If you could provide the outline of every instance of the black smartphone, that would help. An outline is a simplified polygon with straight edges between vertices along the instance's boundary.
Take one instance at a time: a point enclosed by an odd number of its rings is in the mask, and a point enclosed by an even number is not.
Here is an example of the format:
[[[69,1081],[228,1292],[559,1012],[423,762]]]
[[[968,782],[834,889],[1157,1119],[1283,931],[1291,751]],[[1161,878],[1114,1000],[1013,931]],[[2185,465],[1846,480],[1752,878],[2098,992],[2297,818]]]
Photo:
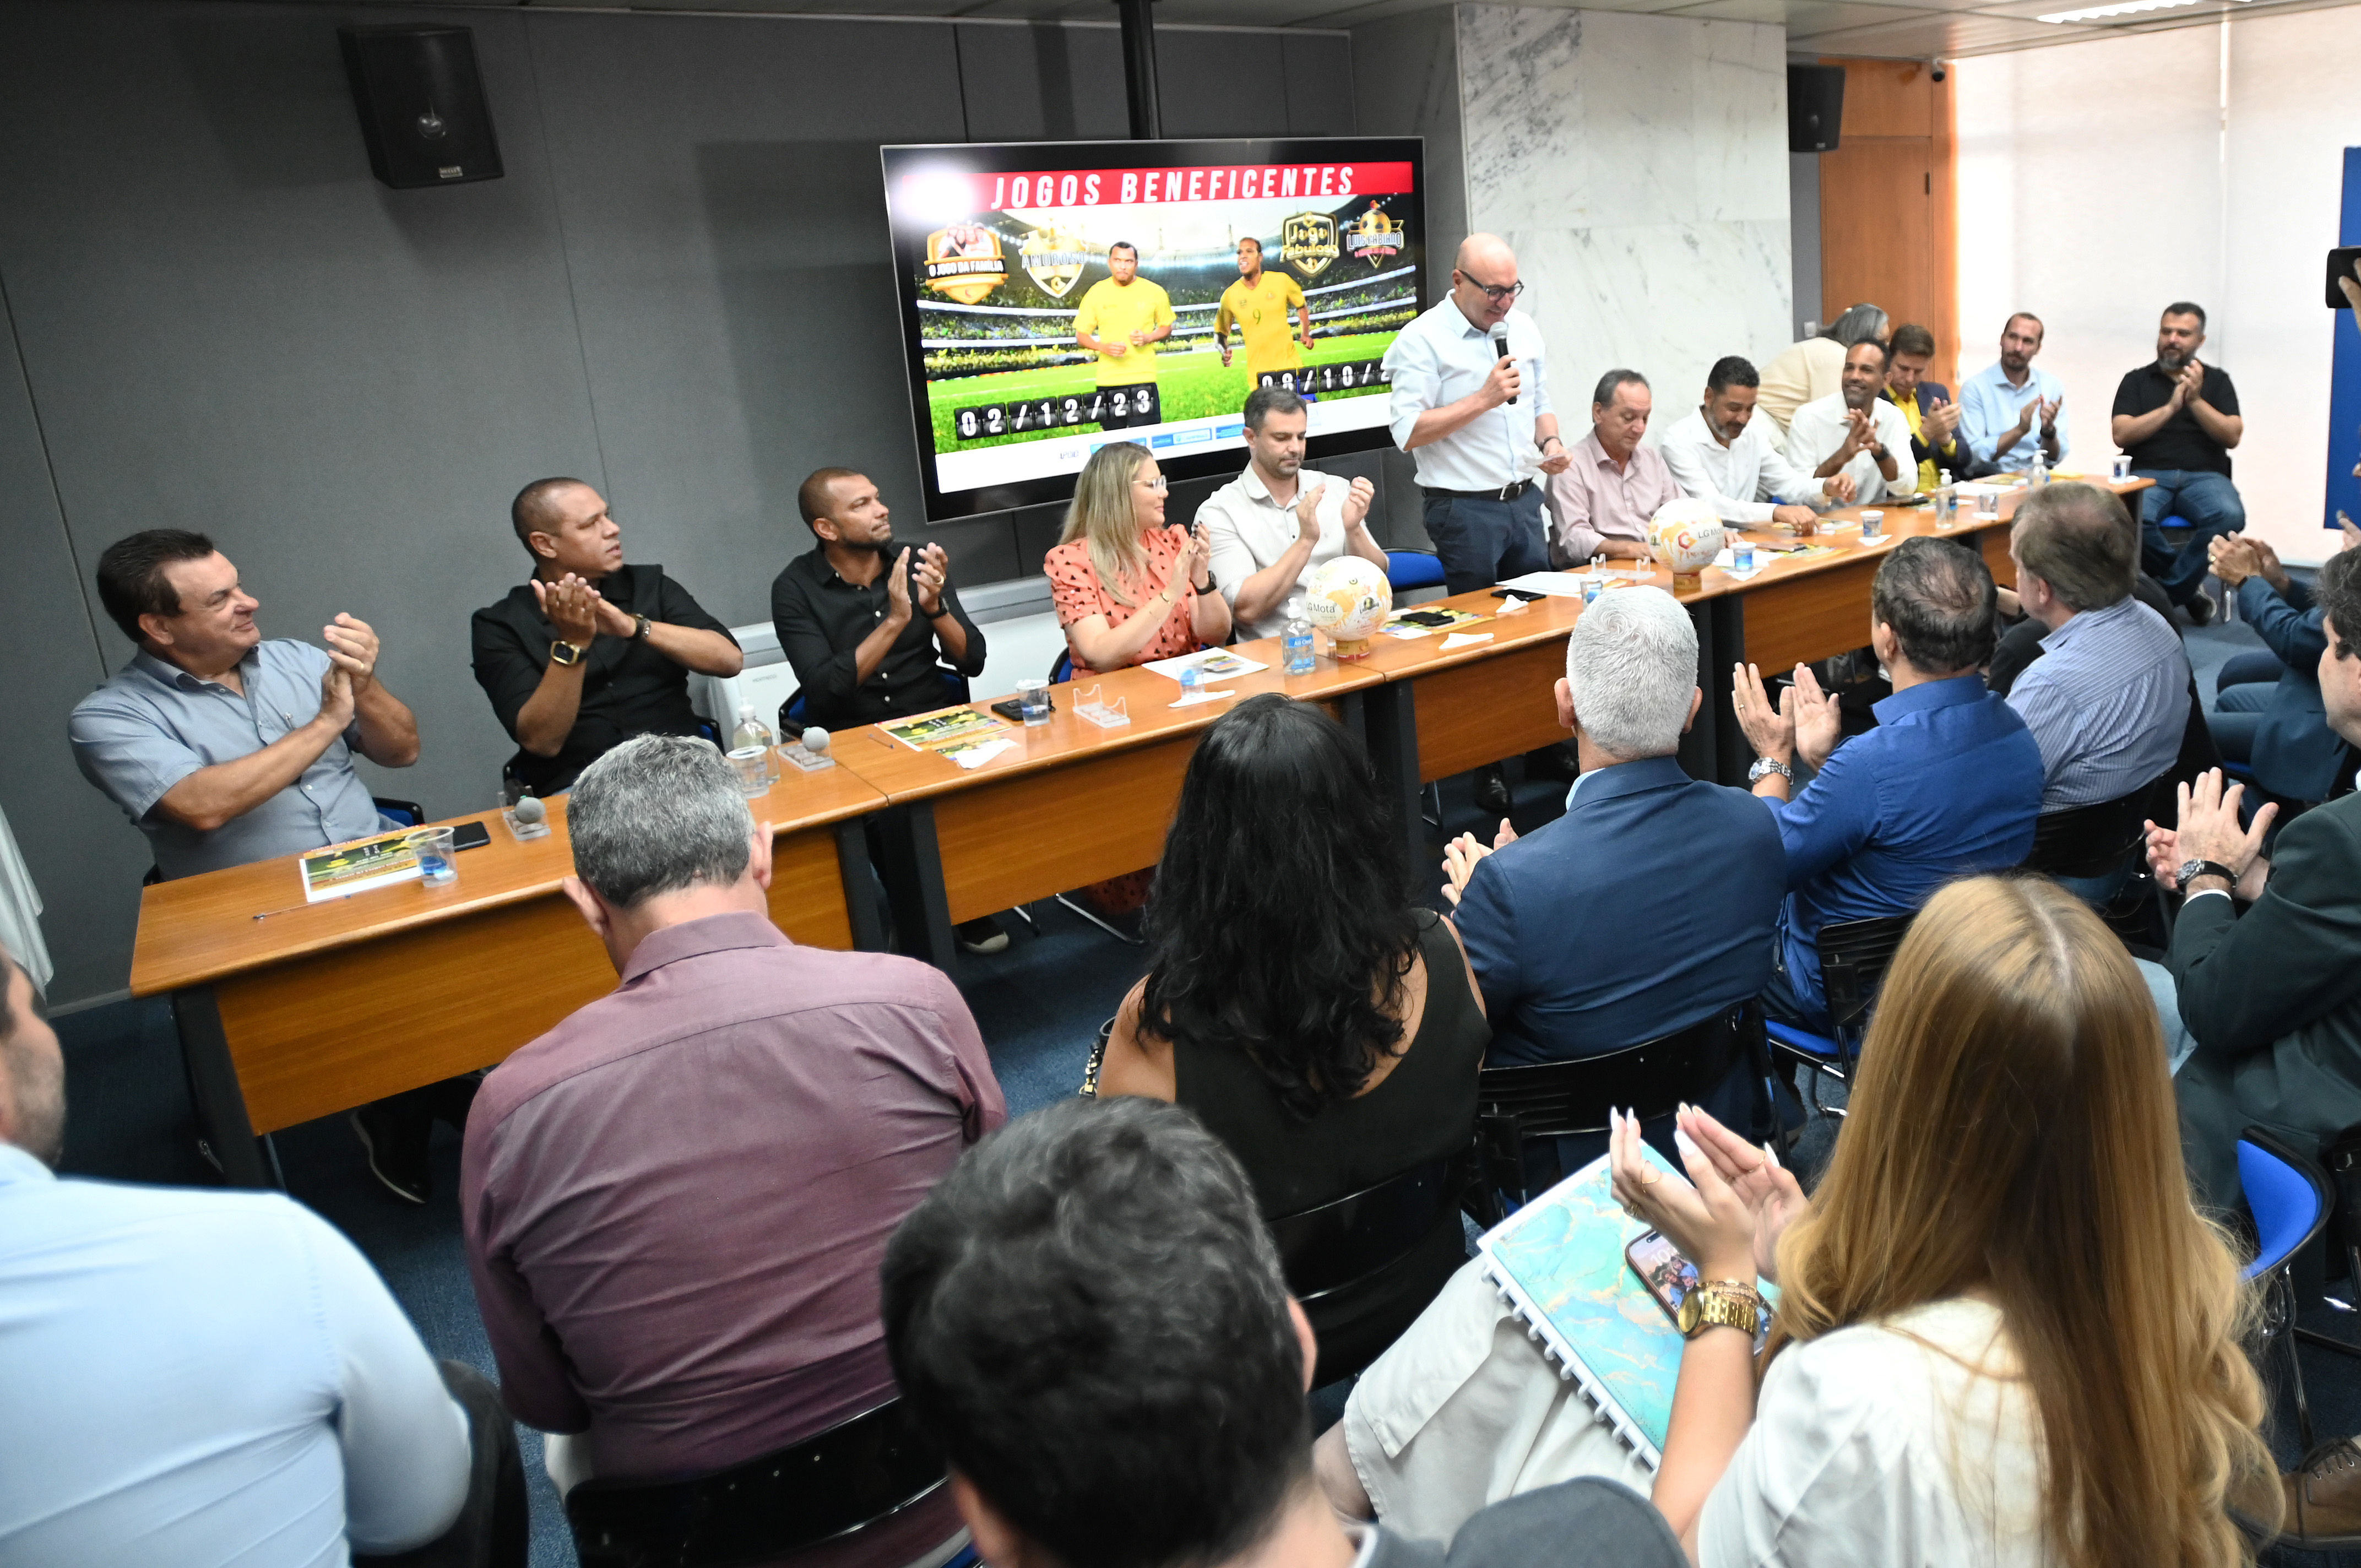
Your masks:
[[[1455,617],[1448,611],[1422,610],[1414,609],[1396,613],[1394,619],[1404,623],[1433,629],[1446,628],[1456,623]]]
[[[2336,310],[2351,309],[2351,304],[2340,284],[2340,280],[2361,282],[2361,273],[2356,273],[2356,262],[2361,262],[2361,247],[2340,247],[2331,250],[2327,256],[2325,296],[2327,307]]]
[[[1490,597],[1502,599],[1514,598],[1528,601],[1537,601],[1550,597],[1539,591],[1504,587],[1492,590]]]
[[[489,842],[489,829],[483,820],[476,819],[455,824],[453,846],[455,851],[484,846]]]
[[[1013,696],[992,704],[991,710],[1012,722],[1022,723],[1023,716],[1021,698]],[[1054,700],[1049,698],[1046,704],[1051,713],[1056,711]]]

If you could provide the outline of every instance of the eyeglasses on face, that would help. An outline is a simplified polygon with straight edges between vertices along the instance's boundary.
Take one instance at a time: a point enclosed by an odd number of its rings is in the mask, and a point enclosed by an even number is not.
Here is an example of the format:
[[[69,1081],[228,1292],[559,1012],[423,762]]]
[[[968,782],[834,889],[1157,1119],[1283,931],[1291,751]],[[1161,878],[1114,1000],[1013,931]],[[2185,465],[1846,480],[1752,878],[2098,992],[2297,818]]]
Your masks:
[[[1525,291],[1527,285],[1521,281],[1505,286],[1488,285],[1463,270],[1460,275],[1468,282],[1481,291],[1490,302],[1496,304],[1514,301]]]
[[[1152,478],[1135,478],[1135,483],[1159,495],[1166,494],[1169,490],[1169,482],[1163,475],[1159,474]]]

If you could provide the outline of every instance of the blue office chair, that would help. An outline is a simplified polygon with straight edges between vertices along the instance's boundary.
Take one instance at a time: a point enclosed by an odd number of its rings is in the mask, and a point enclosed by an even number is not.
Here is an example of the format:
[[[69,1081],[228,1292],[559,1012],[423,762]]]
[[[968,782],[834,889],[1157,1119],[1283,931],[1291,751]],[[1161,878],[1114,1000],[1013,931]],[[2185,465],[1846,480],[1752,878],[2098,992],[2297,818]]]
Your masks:
[[[1432,552],[1390,550],[1387,552],[1389,582],[1397,594],[1411,589],[1445,586],[1445,576],[1438,556]]]
[[[1824,990],[1834,1034],[1826,1036],[1772,1019],[1765,1026],[1774,1056],[1787,1063],[1792,1086],[1795,1068],[1807,1068],[1817,1075],[1849,1082],[1878,990],[1913,916],[1893,916],[1823,926],[1817,938]],[[1828,1113],[1841,1119],[1843,1111],[1830,1106]],[[1816,1089],[1810,1106],[1819,1109]]]
[[[421,826],[428,820],[423,806],[418,803],[386,797],[373,797],[373,803],[380,814],[393,820],[401,826]]]
[[[2301,1442],[2307,1453],[2315,1444],[2297,1345],[2297,1305],[2290,1262],[2318,1238],[2331,1213],[2334,1194],[2320,1167],[2262,1127],[2248,1126],[2237,1142],[2236,1152],[2240,1179],[2257,1231],[2257,1255],[2243,1272],[2249,1281],[2268,1277],[2262,1332],[2266,1344],[2274,1340],[2285,1343]]]
[[[1075,668],[1070,647],[1061,646],[1050,668],[1049,678],[1052,685],[1068,683],[1074,677]]]

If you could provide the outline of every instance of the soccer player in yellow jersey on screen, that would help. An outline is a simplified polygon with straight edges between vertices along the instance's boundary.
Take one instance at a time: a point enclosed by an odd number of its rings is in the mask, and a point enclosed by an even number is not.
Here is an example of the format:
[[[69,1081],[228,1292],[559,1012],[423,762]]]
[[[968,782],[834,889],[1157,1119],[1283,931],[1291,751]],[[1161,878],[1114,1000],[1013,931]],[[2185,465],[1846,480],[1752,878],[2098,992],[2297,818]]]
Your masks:
[[[1259,385],[1263,373],[1296,369],[1301,365],[1298,336],[1289,329],[1289,312],[1300,313],[1301,350],[1312,349],[1312,316],[1300,285],[1289,275],[1264,271],[1260,240],[1248,236],[1238,241],[1237,258],[1240,280],[1224,291],[1213,326],[1224,367],[1232,365],[1231,326],[1237,326],[1244,340],[1249,387]]]
[[[1159,421],[1155,345],[1170,335],[1176,319],[1168,294],[1159,285],[1137,276],[1138,256],[1136,247],[1120,241],[1108,249],[1109,276],[1084,292],[1073,322],[1078,346],[1096,354],[1096,381],[1099,391],[1099,424],[1105,429],[1154,424]]]

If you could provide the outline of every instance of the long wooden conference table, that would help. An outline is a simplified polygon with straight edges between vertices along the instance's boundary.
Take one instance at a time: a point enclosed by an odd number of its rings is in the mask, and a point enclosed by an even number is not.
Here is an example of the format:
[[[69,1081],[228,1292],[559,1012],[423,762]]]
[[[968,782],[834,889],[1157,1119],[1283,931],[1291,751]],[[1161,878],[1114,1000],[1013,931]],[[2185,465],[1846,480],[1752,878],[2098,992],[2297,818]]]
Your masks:
[[[1512,605],[1483,590],[1436,601],[1490,618],[1466,630],[1490,640],[1445,650],[1444,637],[1374,640],[1367,656],[1287,677],[1276,639],[1237,645],[1268,669],[1214,682],[1230,697],[1179,707],[1176,683],[1142,668],[1089,676],[1052,688],[1052,722],[999,732],[1012,746],[972,771],[866,728],[837,735],[835,769],[787,774],[751,806],[776,834],[771,911],[795,940],[838,948],[882,947],[867,840],[873,834],[902,949],[956,971],[955,925],[1154,864],[1199,737],[1238,700],[1266,691],[1318,703],[1365,738],[1412,857],[1427,852],[1418,800],[1422,784],[1561,740],[1552,695],[1581,600],[1559,596]],[[305,905],[293,856],[146,888],[131,979],[135,995],[172,995],[202,1128],[234,1184],[268,1185],[270,1171],[257,1135],[497,1062],[613,985],[612,966],[558,887],[572,868],[562,799],[551,801],[551,836],[520,844],[489,811],[490,844],[460,854],[458,882],[436,890],[413,883]],[[1752,759],[1728,700],[1734,663],[1781,671],[1866,643],[1871,578],[1893,541],[1923,533],[1973,539],[2001,583],[2015,583],[2005,532],[2021,490],[1988,519],[1963,512],[1943,532],[1927,508],[1884,507],[1884,537],[1863,544],[1855,508],[1825,514],[1816,540],[1833,554],[1773,562],[1745,580],[1711,567],[1682,598],[1697,622],[1705,707],[1681,753],[1693,775],[1737,783]],[[1077,712],[1077,698],[1124,707],[1129,722],[1103,728]],[[1748,535],[1760,544],[1794,541],[1766,529]],[[2108,487],[2127,496],[2149,483],[2136,478]]]

